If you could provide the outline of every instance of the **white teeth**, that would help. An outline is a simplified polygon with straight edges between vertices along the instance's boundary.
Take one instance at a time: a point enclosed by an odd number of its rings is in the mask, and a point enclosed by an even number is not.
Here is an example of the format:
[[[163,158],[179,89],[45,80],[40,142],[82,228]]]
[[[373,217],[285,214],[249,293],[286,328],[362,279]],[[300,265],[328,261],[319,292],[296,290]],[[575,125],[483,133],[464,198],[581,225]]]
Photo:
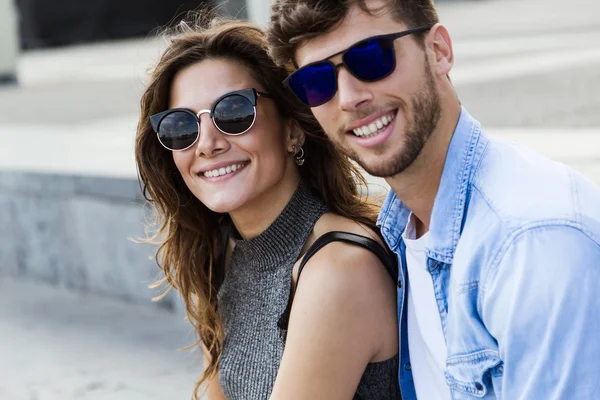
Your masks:
[[[203,175],[208,178],[217,177],[225,175],[236,171],[242,168],[247,164],[245,163],[239,163],[241,164],[236,164],[225,167],[204,172]]]
[[[395,114],[392,114],[381,117],[368,125],[353,129],[354,135],[361,137],[369,137],[374,136],[386,127],[394,118]]]

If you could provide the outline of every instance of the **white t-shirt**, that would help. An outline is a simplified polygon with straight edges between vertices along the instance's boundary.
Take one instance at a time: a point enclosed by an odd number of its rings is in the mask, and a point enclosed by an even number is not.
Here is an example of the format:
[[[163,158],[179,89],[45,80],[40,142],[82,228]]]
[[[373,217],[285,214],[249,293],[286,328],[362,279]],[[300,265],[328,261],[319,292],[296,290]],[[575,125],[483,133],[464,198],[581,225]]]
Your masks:
[[[406,246],[406,257],[408,276],[407,314],[408,332],[408,340],[412,371],[417,397],[423,400],[442,400],[451,399],[450,390],[446,382],[444,373],[446,356],[446,344],[442,329],[440,317],[436,300],[431,276],[427,269],[425,250],[428,237],[427,233],[417,240],[414,218],[412,214],[403,236]]]

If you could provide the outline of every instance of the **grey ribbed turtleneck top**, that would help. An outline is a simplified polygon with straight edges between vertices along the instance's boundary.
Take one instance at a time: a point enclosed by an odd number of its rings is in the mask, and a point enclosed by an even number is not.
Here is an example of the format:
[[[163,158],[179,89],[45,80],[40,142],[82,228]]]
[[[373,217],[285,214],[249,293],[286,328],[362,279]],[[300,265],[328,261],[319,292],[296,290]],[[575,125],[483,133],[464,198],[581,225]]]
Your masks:
[[[224,347],[219,366],[220,384],[227,399],[259,400],[269,399],[284,351],[286,331],[278,326],[278,322],[285,312],[289,302],[293,266],[298,259],[305,242],[319,217],[327,211],[326,205],[310,192],[306,185],[301,184],[279,217],[260,235],[249,240],[238,239],[235,232],[230,233],[236,244],[218,296],[219,310],[225,330]],[[368,365],[362,378],[355,399],[400,399],[397,377],[398,365],[398,356],[388,360]]]

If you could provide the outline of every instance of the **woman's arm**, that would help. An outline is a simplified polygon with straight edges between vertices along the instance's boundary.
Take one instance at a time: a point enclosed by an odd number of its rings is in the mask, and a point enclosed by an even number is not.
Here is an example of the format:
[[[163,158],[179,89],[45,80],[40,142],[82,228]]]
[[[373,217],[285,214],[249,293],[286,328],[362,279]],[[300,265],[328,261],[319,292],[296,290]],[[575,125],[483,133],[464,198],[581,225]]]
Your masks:
[[[397,338],[396,289],[386,270],[376,256],[367,250],[352,245],[336,242],[327,245],[307,262],[294,297],[288,328],[286,346],[271,398],[276,400],[315,399],[352,399],[368,362],[380,361],[393,357],[397,352]]]
[[[207,400],[227,400],[220,386],[218,372],[210,379],[205,382],[206,388],[206,392]],[[208,360],[210,360],[210,356],[206,350],[205,346],[203,344],[202,346],[204,357],[204,365],[208,365]]]

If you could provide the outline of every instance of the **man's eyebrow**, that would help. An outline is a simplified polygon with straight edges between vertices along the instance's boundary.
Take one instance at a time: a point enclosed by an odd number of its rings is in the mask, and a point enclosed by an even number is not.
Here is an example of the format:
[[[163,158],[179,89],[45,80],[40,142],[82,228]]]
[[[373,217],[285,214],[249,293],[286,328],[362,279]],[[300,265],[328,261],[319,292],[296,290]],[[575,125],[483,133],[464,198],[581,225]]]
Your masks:
[[[303,65],[304,66],[315,63],[329,60],[329,59],[339,55],[347,50],[351,47],[363,40],[360,40],[337,52],[335,52],[327,56],[314,60],[308,62]],[[295,58],[293,58],[293,63],[296,68],[300,68],[297,64],[297,62]]]

